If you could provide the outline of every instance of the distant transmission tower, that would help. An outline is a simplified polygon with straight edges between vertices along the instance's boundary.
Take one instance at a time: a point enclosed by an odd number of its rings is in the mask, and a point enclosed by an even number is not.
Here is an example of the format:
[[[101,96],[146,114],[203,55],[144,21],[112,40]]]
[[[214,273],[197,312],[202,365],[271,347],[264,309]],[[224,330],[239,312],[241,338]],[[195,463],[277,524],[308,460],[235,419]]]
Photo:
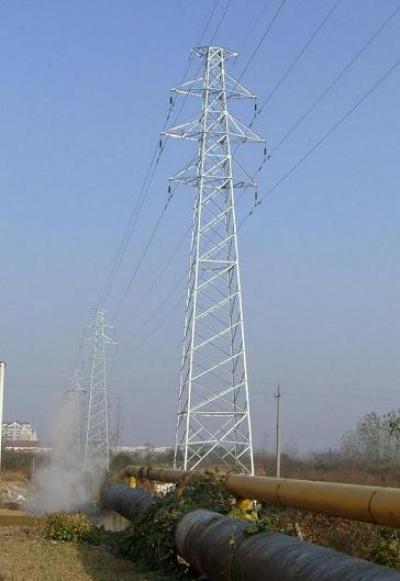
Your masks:
[[[107,326],[105,322],[105,312],[100,308],[94,309],[94,316],[90,326],[90,334],[89,338],[90,346],[90,369],[88,419],[85,452],[85,463],[86,467],[101,470],[109,470],[109,437],[108,414],[108,406],[106,380],[106,345],[114,343],[106,333]]]
[[[68,425],[70,431],[69,438],[70,444],[72,448],[73,455],[77,461],[83,461],[84,444],[86,432],[87,420],[87,390],[81,386],[79,375],[79,371],[78,368],[75,372],[71,387],[65,392],[65,402],[67,406],[69,426]]]
[[[240,167],[233,169],[236,164],[231,151],[231,144],[248,142],[259,143],[264,141],[232,115],[227,108],[227,100],[256,97],[225,71],[226,61],[237,55],[233,51],[217,47],[198,47],[193,51],[204,60],[204,76],[172,89],[179,94],[202,97],[202,109],[200,117],[166,131],[166,135],[199,142],[197,157],[171,179],[198,189],[194,205],[190,264],[179,393],[175,461],[177,467],[189,470],[212,463],[223,463],[249,473],[254,473],[253,455],[244,334],[234,189],[256,185]]]

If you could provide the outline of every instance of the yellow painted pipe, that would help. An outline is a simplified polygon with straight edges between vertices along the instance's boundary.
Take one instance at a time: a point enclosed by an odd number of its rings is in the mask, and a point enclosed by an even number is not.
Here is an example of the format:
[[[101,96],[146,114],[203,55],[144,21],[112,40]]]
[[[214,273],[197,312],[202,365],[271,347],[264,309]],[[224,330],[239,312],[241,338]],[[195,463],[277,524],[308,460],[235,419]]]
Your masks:
[[[239,498],[253,498],[261,501],[319,513],[321,512],[336,516],[393,527],[400,528],[400,489],[339,483],[288,479],[242,475],[228,475],[225,482],[227,489],[235,496]],[[193,473],[176,470],[129,467],[123,472],[127,475],[133,475],[140,478],[165,482],[176,483]]]
[[[243,476],[239,475],[232,475],[227,478],[226,485],[231,494],[255,498],[259,500],[314,512],[322,512],[333,515],[356,520],[396,527],[400,527],[400,489],[348,484],[327,482]]]

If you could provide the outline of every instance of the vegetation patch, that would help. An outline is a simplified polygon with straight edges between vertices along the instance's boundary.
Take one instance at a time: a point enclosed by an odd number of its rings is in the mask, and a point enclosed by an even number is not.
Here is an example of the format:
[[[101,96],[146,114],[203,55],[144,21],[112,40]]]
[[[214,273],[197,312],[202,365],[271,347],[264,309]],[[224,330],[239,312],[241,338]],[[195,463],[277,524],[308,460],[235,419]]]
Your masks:
[[[188,512],[201,508],[217,512],[232,518],[249,520],[245,535],[250,536],[270,530],[279,532],[340,551],[400,570],[400,530],[307,512],[280,506],[265,505],[250,513],[242,511],[236,504],[235,498],[225,489],[225,475],[217,470],[208,470],[203,473],[191,475],[173,489],[162,495],[155,494],[153,504],[146,514],[135,518],[124,531],[112,532],[96,526],[83,514],[60,513],[46,517],[45,534],[47,538],[98,545],[109,550],[116,556],[131,560],[143,571],[152,571],[164,575],[171,575],[173,579],[182,578],[188,574],[187,566],[178,561],[174,540],[175,529],[179,520]]]
[[[74,543],[83,542],[90,542],[94,543],[98,540],[100,529],[92,523],[86,515],[78,512],[77,513],[57,512],[46,517],[44,528],[44,533],[46,538],[50,539],[74,542]]]
[[[186,574],[186,567],[178,562],[174,540],[174,535],[176,526],[181,517],[191,511],[201,508],[228,515],[234,510],[235,499],[226,489],[224,485],[225,475],[215,470],[208,470],[201,474],[194,474],[182,481],[176,490],[172,490],[161,496],[155,496],[153,505],[145,515],[134,520],[124,531],[112,534],[110,539],[112,550],[121,556],[133,560],[151,570],[161,570],[174,573],[175,577]],[[245,513],[236,509],[235,513],[244,517]]]
[[[146,513],[145,517],[138,517],[125,531],[113,534],[112,543],[113,550],[118,554],[144,564],[150,569],[169,571],[176,575],[185,573],[185,568],[178,563],[174,542],[174,534],[177,523],[182,516],[188,512],[200,508],[218,512],[232,518],[245,519],[249,521],[245,534],[249,536],[270,530],[279,532],[362,558],[396,569],[400,569],[400,530],[365,523],[273,505],[264,505],[257,510],[247,514],[237,506],[234,498],[226,489],[224,485],[226,475],[214,470],[209,470],[200,475],[194,475],[182,482],[176,491],[171,491],[163,496],[155,496],[153,507]]]
[[[162,575],[139,572],[134,564],[127,560],[119,559],[100,547],[85,543],[79,543],[65,542],[43,538],[43,533],[41,529],[34,531],[31,526],[28,531],[21,527],[10,527],[7,532],[3,527],[0,531],[0,580],[15,581],[141,581],[161,581],[165,579]]]

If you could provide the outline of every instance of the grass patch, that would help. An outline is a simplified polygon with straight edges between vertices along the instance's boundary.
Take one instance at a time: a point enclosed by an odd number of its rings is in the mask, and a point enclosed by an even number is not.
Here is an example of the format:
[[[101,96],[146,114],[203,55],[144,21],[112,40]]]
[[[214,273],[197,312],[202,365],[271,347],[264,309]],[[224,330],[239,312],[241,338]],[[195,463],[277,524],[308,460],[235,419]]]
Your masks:
[[[45,539],[41,531],[25,530],[19,527],[14,527],[7,531],[3,529],[0,540],[0,579],[18,581],[160,581],[164,578],[148,573],[140,572],[134,564],[128,561],[115,557],[102,548],[82,543],[69,543]]]
[[[31,515],[21,511],[8,508],[0,508],[0,527],[8,527],[14,525],[25,525],[36,526],[40,524],[40,519],[36,518]]]
[[[45,519],[44,532],[46,538],[58,540],[77,542],[95,542],[97,535],[98,529],[89,519],[85,514],[79,513],[58,512],[50,515]]]

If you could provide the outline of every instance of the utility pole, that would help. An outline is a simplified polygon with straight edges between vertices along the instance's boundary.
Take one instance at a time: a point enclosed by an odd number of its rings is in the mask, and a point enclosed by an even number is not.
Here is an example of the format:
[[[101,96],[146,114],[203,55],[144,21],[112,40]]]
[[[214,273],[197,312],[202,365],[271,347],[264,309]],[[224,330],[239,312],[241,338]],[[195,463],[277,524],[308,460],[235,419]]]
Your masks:
[[[242,301],[234,189],[257,186],[236,164],[231,149],[232,144],[264,142],[261,138],[232,115],[228,109],[230,99],[255,99],[254,95],[226,72],[226,63],[237,55],[233,51],[219,47],[204,46],[192,49],[203,61],[203,73],[201,77],[183,84],[173,89],[174,93],[202,98],[201,114],[187,123],[169,129],[164,135],[198,142],[197,156],[171,180],[197,189],[193,210],[193,223],[178,402],[175,459],[175,467],[192,470],[210,463],[223,464],[228,467],[237,466],[242,472],[254,474],[254,467]]]
[[[5,371],[6,365],[4,361],[0,361],[0,476],[1,474],[2,451],[2,439],[3,417],[3,410],[4,390],[4,381]]]
[[[117,400],[115,416],[115,425],[113,437],[113,444],[116,449],[120,446],[121,436],[122,427],[121,426],[121,397],[119,396],[118,395]]]
[[[280,407],[281,391],[280,384],[278,384],[277,389],[274,395],[276,402],[276,478],[280,478],[281,451],[281,428]]]
[[[89,392],[88,418],[85,451],[85,468],[103,471],[109,470],[109,442],[108,405],[106,379],[106,345],[114,343],[110,337],[106,334],[106,330],[110,327],[106,326],[104,310],[96,307],[90,327],[90,369]]]

